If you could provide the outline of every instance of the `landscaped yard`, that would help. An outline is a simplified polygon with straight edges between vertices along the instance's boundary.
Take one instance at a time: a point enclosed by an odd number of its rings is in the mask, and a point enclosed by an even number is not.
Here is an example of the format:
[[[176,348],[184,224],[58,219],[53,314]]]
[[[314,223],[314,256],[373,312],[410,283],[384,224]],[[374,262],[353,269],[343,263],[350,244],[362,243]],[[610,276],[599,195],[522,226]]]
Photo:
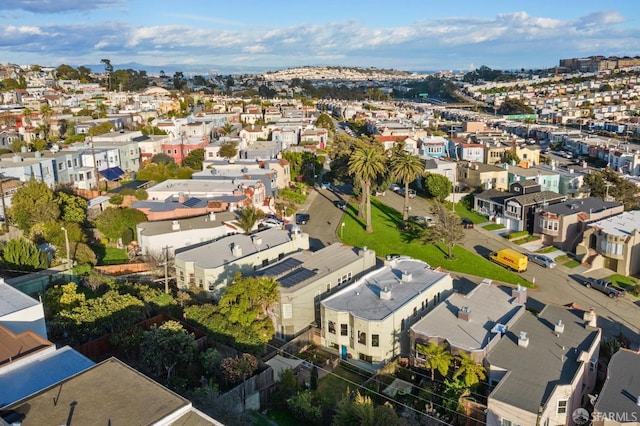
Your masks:
[[[344,398],[347,388],[354,390],[360,385],[364,383],[369,377],[368,375],[347,369],[341,365],[333,369],[332,374],[328,374],[319,380],[317,391],[321,396],[322,400],[326,402],[329,405],[336,404]]]
[[[567,255],[566,254],[557,257],[554,259],[557,264],[560,264],[568,268],[574,268],[580,265],[580,262],[576,260],[571,258]]]
[[[554,246],[547,246],[535,251],[537,252],[536,253],[544,254],[547,253],[551,253],[559,250]]]
[[[444,245],[424,244],[399,230],[402,220],[402,215],[394,209],[376,200],[372,200],[372,219],[373,233],[366,233],[364,223],[362,219],[357,218],[356,206],[350,205],[344,217],[343,241],[347,244],[359,247],[366,246],[374,250],[379,257],[395,254],[401,254],[425,261],[434,268],[439,266],[448,271],[464,273],[487,278],[510,284],[520,284],[524,286],[532,287],[534,285],[518,274],[511,272],[460,246],[455,246],[453,251],[454,259],[447,258],[447,249]]]
[[[640,284],[638,284],[638,280],[632,277],[625,276],[618,274],[614,274],[606,278],[614,284],[624,289],[635,296],[640,297]]]
[[[492,231],[506,228],[504,226],[504,225],[492,223],[493,224],[490,224],[486,225],[482,228],[488,231]]]

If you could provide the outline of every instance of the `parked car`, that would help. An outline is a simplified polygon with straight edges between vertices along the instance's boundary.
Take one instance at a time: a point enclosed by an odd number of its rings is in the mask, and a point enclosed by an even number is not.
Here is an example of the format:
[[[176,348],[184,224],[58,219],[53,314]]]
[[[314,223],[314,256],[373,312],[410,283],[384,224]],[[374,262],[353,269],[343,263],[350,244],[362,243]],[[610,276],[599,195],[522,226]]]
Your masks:
[[[389,186],[390,191],[397,192],[401,190],[402,189],[400,185],[393,183]]]
[[[334,202],[336,206],[337,207],[342,210],[346,210],[347,206],[347,202],[343,200],[338,200]]]
[[[416,196],[416,191],[412,189],[410,189],[408,190],[409,198],[415,198]],[[404,188],[400,188],[397,192],[399,195],[404,196],[405,194],[405,190]]]
[[[474,222],[467,218],[462,218],[461,222],[462,226],[466,229],[470,229],[474,228]]]
[[[331,189],[331,183],[329,182],[322,182],[321,185],[321,189]]]
[[[424,216],[412,215],[414,216],[409,216],[409,220],[416,222],[421,225],[428,226],[426,227],[431,227],[435,224],[432,217],[430,216]]]
[[[299,225],[302,225],[307,224],[310,218],[310,216],[309,214],[301,213],[297,213],[295,216],[295,223]]]
[[[583,280],[585,287],[589,288],[593,288],[598,290],[606,295],[611,298],[616,297],[624,297],[626,293],[624,289],[614,286],[609,280],[603,279],[599,279],[587,277],[584,277]]]
[[[262,220],[260,223],[261,226],[268,227],[281,227],[283,226],[283,222],[279,220],[271,218],[267,218],[269,219]]]
[[[530,262],[536,263],[537,264],[546,268],[553,268],[557,266],[557,265],[553,259],[547,256],[536,254],[528,254],[527,256]]]

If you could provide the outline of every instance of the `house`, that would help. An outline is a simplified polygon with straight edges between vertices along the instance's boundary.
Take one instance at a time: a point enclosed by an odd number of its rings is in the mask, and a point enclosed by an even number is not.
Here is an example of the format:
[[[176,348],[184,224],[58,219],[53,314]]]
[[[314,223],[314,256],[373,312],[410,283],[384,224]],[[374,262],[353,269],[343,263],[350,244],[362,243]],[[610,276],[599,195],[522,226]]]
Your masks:
[[[143,141],[148,138],[143,135],[141,131],[123,131],[119,132],[111,132],[99,135],[92,136],[90,142],[96,151],[101,150],[110,150],[117,149],[117,158],[118,166],[128,172],[136,172],[139,170],[141,161],[141,153],[139,145],[139,141]]]
[[[3,344],[0,353],[0,411],[5,407],[79,373],[96,364],[69,346],[56,349],[56,345],[29,330],[15,335],[0,324],[0,340]]]
[[[0,279],[0,324],[12,332],[18,334],[27,331],[31,331],[46,339],[47,337],[47,332],[42,301],[38,301],[16,289],[8,284],[2,279]]]
[[[419,154],[430,157],[439,158],[446,156],[451,157],[455,157],[455,155],[450,155],[448,147],[448,143],[447,139],[441,136],[430,136],[426,137],[419,138],[418,146]]]
[[[559,193],[559,174],[554,170],[535,168],[528,168],[517,166],[509,165],[505,163],[503,166],[508,172],[508,186],[515,182],[520,182],[528,180],[534,181],[541,186],[541,191],[550,191]]]
[[[534,215],[537,210],[544,207],[565,201],[567,197],[551,191],[529,192],[523,191],[527,182],[515,182],[511,187],[511,193],[526,192],[521,195],[516,195],[504,201],[504,212],[502,216],[497,218],[496,222],[505,225],[509,230],[518,231],[525,230],[531,234],[535,225]]]
[[[233,224],[237,214],[229,212],[213,213],[201,216],[170,220],[152,221],[143,222],[136,225],[137,241],[142,254],[159,256],[163,254],[163,250],[168,250],[168,255],[173,256],[175,250],[208,241],[212,241],[234,233],[243,232],[238,226]]]
[[[576,409],[586,407],[589,402],[588,394],[593,393],[596,380],[599,346],[602,332],[597,326],[596,314],[593,310],[583,311],[562,306],[546,305],[537,316],[527,311],[507,330],[505,335],[485,358],[490,390],[487,402],[487,425],[575,425],[571,415]]]
[[[583,263],[588,263],[594,268],[608,268],[621,275],[630,276],[640,272],[640,210],[633,210],[590,223],[584,232],[583,240],[576,248],[576,255],[583,256]]]
[[[456,147],[456,154],[458,159],[470,162],[484,164],[484,145],[476,143],[459,143]]]
[[[621,348],[612,356],[607,367],[607,376],[603,387],[598,396],[593,409],[592,417],[594,426],[637,425],[640,420],[640,353]]]
[[[195,408],[190,401],[164,387],[115,358],[110,358],[5,407],[0,410],[0,417],[8,424],[40,425],[51,424],[102,424],[205,425],[223,425]]]
[[[533,234],[541,236],[543,245],[552,245],[564,251],[574,252],[576,247],[584,238],[583,233],[590,223],[612,216],[620,214],[624,211],[624,207],[621,203],[605,201],[599,198],[590,197],[582,199],[574,199],[551,205],[546,206],[534,212]]]
[[[458,161],[457,170],[457,180],[460,184],[470,188],[492,189],[502,191],[506,191],[508,187],[508,172],[503,168],[498,166],[486,164],[479,162]]]
[[[253,124],[249,127],[243,128],[239,133],[239,137],[246,141],[250,144],[259,140],[267,140],[269,136],[269,130],[265,127],[256,128]],[[297,137],[296,142],[297,144]]]
[[[293,227],[290,231],[273,228],[269,228],[249,235],[243,234],[234,234],[214,241],[182,248],[175,251],[175,266],[177,278],[177,284],[179,288],[187,288],[195,286],[209,292],[213,297],[217,297],[232,280],[234,275],[239,272],[245,275],[252,275],[258,268],[263,267],[282,259],[287,255],[303,250],[309,250],[309,238],[308,234],[301,233],[298,228]]]
[[[178,138],[164,142],[161,146],[162,152],[169,156],[178,164],[182,164],[183,160],[187,157],[190,152],[199,149],[205,149],[209,143],[209,136],[201,136],[189,137],[182,135]]]
[[[520,286],[510,289],[492,284],[489,280],[485,280],[467,294],[453,293],[442,302],[436,306],[410,328],[410,344],[413,363],[418,367],[423,367],[425,362],[424,356],[416,351],[416,344],[427,345],[432,342],[438,345],[446,344],[450,352],[454,355],[465,353],[477,362],[481,364],[486,355],[500,340],[505,332],[518,320],[525,310],[526,296],[526,288]]]
[[[447,178],[454,186],[457,184],[456,179],[457,167],[457,163],[451,160],[420,156],[423,160],[425,167],[424,172],[430,174],[438,174],[443,176]],[[418,182],[422,181],[418,178]]]
[[[32,179],[41,181],[52,187],[56,184],[55,165],[55,161],[52,155],[37,151],[33,152],[9,153],[0,156],[0,174],[6,177],[13,177],[23,182],[27,182]]]
[[[449,295],[452,291],[452,277],[448,274],[431,268],[425,262],[407,257],[400,257],[386,260],[384,266],[371,272],[322,301],[320,309],[321,317],[323,346],[338,352],[343,359],[353,358],[377,365],[381,364],[397,355],[409,353],[409,342],[408,335],[409,327],[414,323],[427,311]]]
[[[334,243],[315,252],[303,251],[291,255],[281,261],[256,272],[256,276],[264,276],[273,277],[279,284],[279,299],[275,309],[275,317],[276,337],[284,340],[288,340],[306,329],[313,323],[320,324],[320,301],[349,283],[376,265],[376,259],[375,252],[366,248],[360,249],[338,243]]]

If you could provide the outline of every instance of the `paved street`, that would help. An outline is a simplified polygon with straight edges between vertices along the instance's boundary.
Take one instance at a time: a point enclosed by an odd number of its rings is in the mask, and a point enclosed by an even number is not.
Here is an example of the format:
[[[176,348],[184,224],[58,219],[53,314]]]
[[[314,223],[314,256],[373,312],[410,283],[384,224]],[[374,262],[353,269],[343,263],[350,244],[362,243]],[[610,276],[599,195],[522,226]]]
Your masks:
[[[562,305],[574,303],[585,309],[593,307],[599,316],[599,324],[605,336],[613,336],[622,332],[634,342],[636,347],[640,346],[640,301],[629,294],[624,299],[616,298],[612,299],[593,289],[587,289],[572,277],[579,273],[580,268],[570,269],[560,265],[553,269],[547,269],[530,262],[528,271],[520,274],[529,281],[535,281],[537,288],[529,290],[530,307],[536,309],[542,304],[553,303]],[[302,211],[312,214],[308,225],[304,225],[303,229],[310,234],[314,250],[322,247],[338,240],[339,225],[343,211],[334,206],[333,201],[339,199],[341,195],[326,189],[313,190]],[[510,247],[522,252],[527,252],[523,247],[511,243],[496,233],[477,227],[473,229],[465,229],[465,238],[462,244],[465,248],[485,258],[489,252],[503,248]],[[430,202],[420,197],[410,200],[410,215],[431,215]],[[385,195],[377,198],[400,212],[403,207],[403,198],[388,190]],[[591,272],[585,275],[600,277],[612,273],[606,270]],[[484,277],[464,276],[468,279],[477,283]],[[463,278],[461,274],[454,273],[454,277]]]

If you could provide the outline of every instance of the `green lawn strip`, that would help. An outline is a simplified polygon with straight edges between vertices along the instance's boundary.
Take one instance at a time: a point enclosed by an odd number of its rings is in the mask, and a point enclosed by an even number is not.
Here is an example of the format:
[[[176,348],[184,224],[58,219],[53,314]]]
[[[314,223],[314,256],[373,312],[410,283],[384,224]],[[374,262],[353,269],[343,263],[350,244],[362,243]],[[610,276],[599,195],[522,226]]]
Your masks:
[[[559,250],[554,246],[547,246],[535,251],[537,252],[536,253],[544,254],[547,253],[551,253]]]
[[[620,275],[621,274],[614,274],[606,278],[614,284],[626,290],[630,293],[636,296],[640,296],[640,285],[638,282],[638,280],[632,277]]]
[[[488,231],[492,231],[506,228],[503,226],[505,225],[497,224],[489,224],[485,226],[482,228]]]
[[[563,255],[558,256],[554,259],[556,263],[563,263],[569,260],[569,256],[565,254]]]
[[[527,237],[511,241],[514,243],[520,245],[525,244],[529,242],[536,241],[540,240],[540,237],[536,236],[527,236]]]
[[[506,235],[506,238],[511,240],[518,239],[522,237],[524,237],[529,236],[528,231],[515,231],[517,232],[513,232]]]
[[[455,212],[460,216],[471,220],[475,224],[485,223],[489,220],[484,216],[474,211],[471,211],[466,208],[460,203],[456,203],[455,208]]]
[[[105,247],[105,254],[102,260],[102,264],[111,264],[124,263],[128,262],[128,258],[126,250],[112,247]]]
[[[448,259],[447,254],[447,249],[444,245],[424,244],[402,232],[398,228],[402,221],[402,216],[398,211],[376,200],[372,200],[372,219],[373,233],[366,233],[363,219],[357,218],[355,208],[350,208],[344,218],[344,230],[343,241],[347,244],[357,247],[367,247],[375,250],[376,255],[383,258],[392,254],[401,254],[425,261],[433,267],[441,267],[448,271],[457,272],[479,276],[506,283],[534,287],[531,283],[521,276],[505,269],[476,254],[471,252],[460,246],[455,246],[453,251],[454,259]]]
[[[578,261],[574,259],[572,259],[562,264],[564,266],[571,269],[580,266],[581,263]]]

